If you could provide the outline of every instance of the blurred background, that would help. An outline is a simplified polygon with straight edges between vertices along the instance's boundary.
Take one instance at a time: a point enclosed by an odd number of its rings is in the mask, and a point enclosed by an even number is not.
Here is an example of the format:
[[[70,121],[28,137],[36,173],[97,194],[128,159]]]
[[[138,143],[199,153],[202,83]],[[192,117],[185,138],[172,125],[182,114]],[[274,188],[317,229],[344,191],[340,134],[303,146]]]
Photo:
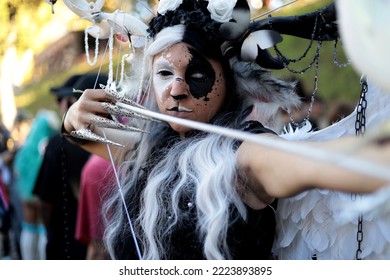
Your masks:
[[[71,74],[97,71],[108,72],[108,54],[104,55],[107,44],[105,40],[99,40],[100,56],[94,68],[87,63],[84,38],[84,30],[92,23],[77,16],[65,6],[61,0],[55,2],[52,8],[48,1],[40,0],[2,0],[0,4],[0,17],[1,23],[0,40],[0,119],[4,126],[10,131],[14,130],[15,120],[31,119],[40,109],[44,108],[57,111],[56,100],[50,92],[51,87],[61,85]],[[360,90],[359,77],[351,67],[339,68],[333,63],[335,50],[333,41],[323,43],[320,60],[318,87],[318,95],[323,103],[327,106],[337,100],[346,101],[354,101],[358,99]],[[294,3],[272,13],[273,16],[303,14],[325,6],[334,1],[326,0],[299,0]],[[308,47],[309,40],[285,37],[283,42],[278,45],[286,56],[293,58],[301,56]],[[146,10],[141,1],[134,0],[130,1],[106,0],[103,10],[110,11],[121,9],[139,16]],[[278,75],[288,78],[296,78],[302,81],[303,90],[309,94],[313,91],[315,71],[312,69],[301,75],[285,71],[276,71]],[[279,0],[250,0],[250,4],[253,10],[253,16],[259,15],[291,1]],[[114,51],[114,67],[119,67],[121,58],[123,54],[130,51],[128,44],[116,40]],[[313,58],[316,48],[315,41],[307,56],[307,60],[303,60],[296,68],[306,67]],[[92,60],[95,53],[95,38],[88,38],[90,56]],[[341,64],[346,62],[342,47],[338,45],[337,52],[337,57]],[[23,135],[18,135],[14,132],[13,139],[19,138],[21,142]],[[150,7],[154,8],[156,1],[147,1]],[[18,134],[24,133],[19,129]]]

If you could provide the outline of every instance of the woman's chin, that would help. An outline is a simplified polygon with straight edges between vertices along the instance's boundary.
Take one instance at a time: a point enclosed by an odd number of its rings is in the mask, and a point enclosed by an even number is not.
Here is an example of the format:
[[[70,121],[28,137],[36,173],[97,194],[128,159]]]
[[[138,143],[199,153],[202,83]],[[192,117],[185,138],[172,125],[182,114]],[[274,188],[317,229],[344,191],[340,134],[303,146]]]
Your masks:
[[[183,136],[188,132],[192,130],[192,129],[181,125],[170,123],[171,128],[182,136]]]

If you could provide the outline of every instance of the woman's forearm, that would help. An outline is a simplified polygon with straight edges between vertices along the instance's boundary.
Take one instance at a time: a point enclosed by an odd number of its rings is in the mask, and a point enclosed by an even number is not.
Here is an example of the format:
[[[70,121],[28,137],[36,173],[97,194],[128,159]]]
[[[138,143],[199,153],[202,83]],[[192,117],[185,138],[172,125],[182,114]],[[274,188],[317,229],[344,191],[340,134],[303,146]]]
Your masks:
[[[249,187],[256,193],[261,196],[265,193],[273,197],[288,197],[314,187],[319,188],[350,192],[372,192],[389,183],[385,180],[381,179],[344,168],[336,163],[330,163],[295,154],[274,149],[247,142],[244,142],[237,151],[237,155],[238,165],[242,172],[248,176]],[[367,145],[359,148],[358,144],[361,139],[350,137],[352,138],[339,139],[332,141],[311,143],[297,142],[297,147],[304,145],[308,145],[312,148],[318,148],[326,151],[339,153],[348,151],[353,152],[352,155],[363,159],[372,160],[389,166],[390,156],[388,145],[384,148],[374,144]],[[275,141],[285,141],[275,136],[268,137],[275,137]]]

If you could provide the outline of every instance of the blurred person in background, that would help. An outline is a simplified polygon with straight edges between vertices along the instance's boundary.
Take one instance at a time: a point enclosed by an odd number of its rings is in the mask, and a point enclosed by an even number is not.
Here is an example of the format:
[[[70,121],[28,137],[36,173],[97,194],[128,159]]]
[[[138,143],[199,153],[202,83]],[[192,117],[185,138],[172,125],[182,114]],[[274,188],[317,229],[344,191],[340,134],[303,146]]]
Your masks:
[[[355,105],[351,102],[344,101],[340,101],[338,102],[333,104],[328,113],[328,120],[329,125],[333,124],[339,121],[349,115],[354,111],[355,107]]]
[[[19,242],[15,242],[14,235],[12,232],[13,223],[13,219],[15,208],[12,202],[13,190],[12,191],[13,174],[11,166],[14,158],[14,151],[8,149],[7,143],[10,138],[10,133],[1,122],[0,125],[0,238],[1,242],[0,247],[0,259],[7,259],[20,258],[14,254],[18,251],[16,247]],[[11,250],[13,245],[16,250]]]
[[[21,258],[26,260],[37,259],[45,259],[44,248],[46,241],[46,233],[39,217],[37,197],[33,194],[33,190],[42,161],[46,145],[48,140],[60,127],[60,121],[56,112],[49,110],[42,109],[36,115],[33,121],[29,132],[23,144],[16,153],[14,163],[14,168],[16,177],[15,186],[22,201],[23,209],[23,214],[20,241]]]
[[[81,170],[91,154],[66,140],[61,136],[59,128],[57,132],[49,141],[34,189],[34,193],[39,197],[43,218],[47,233],[46,258],[51,260],[78,259],[85,259],[86,255],[86,245],[80,242],[74,238],[75,232],[77,211],[80,185]],[[108,76],[100,75],[98,79],[96,74],[73,75],[61,86],[57,88],[53,88],[52,92],[56,98],[61,114],[65,115],[68,109],[80,96],[80,92],[88,88],[94,88],[100,84],[105,84]]]
[[[23,214],[23,210],[22,201],[18,190],[16,184],[14,168],[14,163],[15,155],[26,139],[29,133],[31,125],[33,119],[30,115],[23,111],[19,111],[14,121],[12,129],[9,132],[6,127],[0,124],[0,177],[2,190],[0,212],[1,219],[0,224],[2,241],[0,245],[0,255],[2,259],[21,259],[20,240],[22,228]]]
[[[88,161],[83,167],[81,180],[80,193],[77,216],[76,231],[76,239],[87,245],[87,254],[86,259],[90,260],[109,259],[109,255],[105,247],[103,239],[104,231],[105,230],[102,212],[102,206],[105,199],[111,190],[112,182],[114,178],[113,168],[110,161],[99,156],[92,154]]]

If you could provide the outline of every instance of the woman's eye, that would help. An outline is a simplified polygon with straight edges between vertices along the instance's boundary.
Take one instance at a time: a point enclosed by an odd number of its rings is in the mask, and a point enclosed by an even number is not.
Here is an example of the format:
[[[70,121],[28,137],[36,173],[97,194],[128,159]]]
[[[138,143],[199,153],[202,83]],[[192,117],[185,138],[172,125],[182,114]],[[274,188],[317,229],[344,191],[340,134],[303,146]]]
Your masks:
[[[208,79],[207,75],[203,73],[199,72],[194,72],[196,73],[192,73],[190,76],[190,78],[196,80],[200,81],[204,81]]]
[[[167,77],[172,75],[174,74],[170,71],[166,70],[159,70],[158,72],[157,70],[157,75],[164,77]]]

